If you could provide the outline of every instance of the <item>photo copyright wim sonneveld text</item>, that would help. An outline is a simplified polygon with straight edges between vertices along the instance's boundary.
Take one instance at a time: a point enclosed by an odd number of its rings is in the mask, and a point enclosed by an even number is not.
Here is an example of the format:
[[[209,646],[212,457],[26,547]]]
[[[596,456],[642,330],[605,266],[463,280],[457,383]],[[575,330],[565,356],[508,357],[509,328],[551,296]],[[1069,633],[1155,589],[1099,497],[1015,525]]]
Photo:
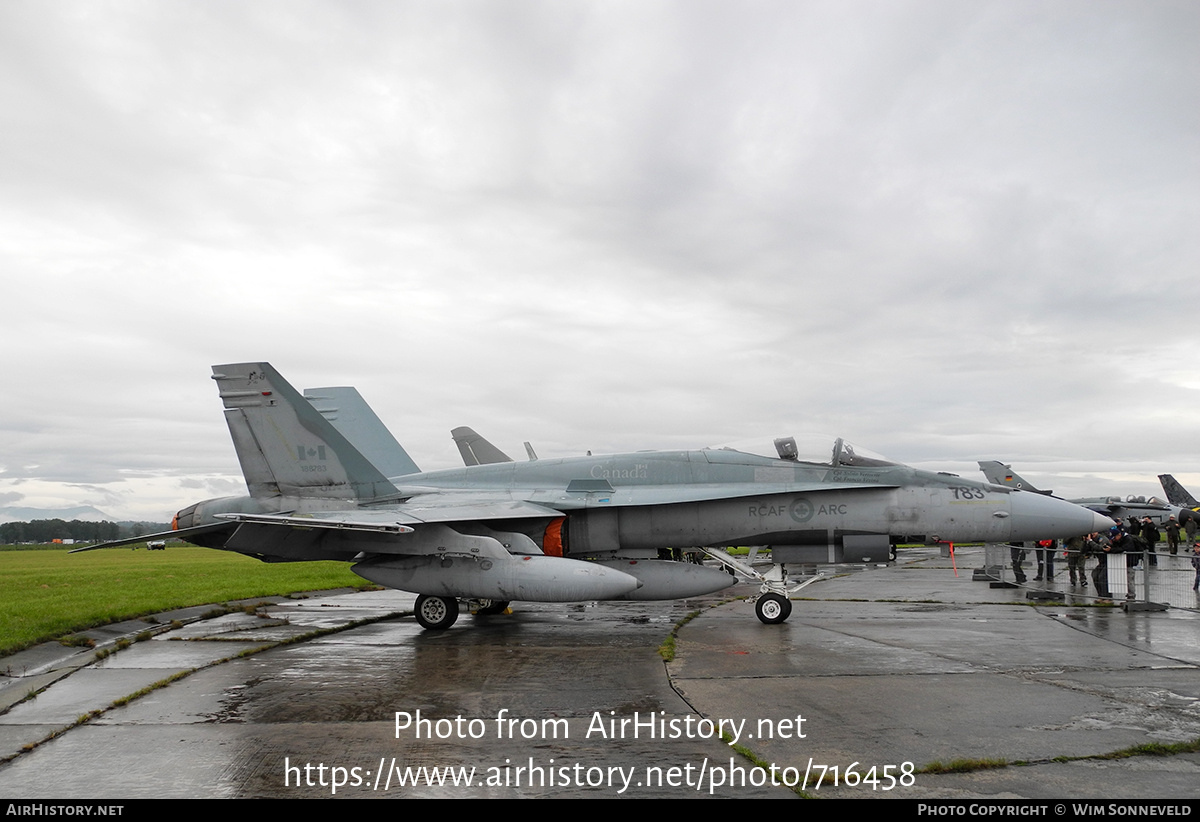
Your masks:
[[[727,762],[711,760],[672,765],[593,765],[560,759],[505,758],[502,765],[411,766],[394,757],[381,757],[377,766],[351,766],[285,760],[285,787],[325,787],[333,793],[345,788],[389,790],[405,787],[554,788],[612,788],[618,795],[635,788],[682,788],[711,793],[726,788],[777,786],[807,790],[844,786],[886,791],[915,784],[914,763],[878,765],[854,762],[846,765],[820,764],[810,757],[804,766],[752,763],[731,755]],[[596,711],[571,723],[565,718],[538,718],[514,716],[507,708],[490,717],[425,717],[421,711],[394,713],[394,732],[397,739],[407,736],[420,740],[557,740],[580,739],[603,742],[626,740],[720,740],[733,747],[751,740],[806,740],[805,717],[745,719],[668,716],[665,711],[618,715],[616,711]]]

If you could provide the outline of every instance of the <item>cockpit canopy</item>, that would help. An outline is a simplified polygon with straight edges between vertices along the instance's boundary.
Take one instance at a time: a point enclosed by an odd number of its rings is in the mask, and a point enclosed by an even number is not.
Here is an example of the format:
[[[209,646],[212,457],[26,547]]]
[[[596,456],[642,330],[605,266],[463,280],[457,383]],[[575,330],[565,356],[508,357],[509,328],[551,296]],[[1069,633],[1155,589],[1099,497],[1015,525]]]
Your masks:
[[[1107,503],[1115,505],[1119,505],[1123,503],[1144,504],[1166,508],[1168,504],[1166,501],[1154,496],[1148,498],[1138,495],[1128,495],[1123,499],[1118,496],[1111,496],[1106,499]]]
[[[806,434],[804,435],[779,437],[772,440],[761,439],[740,441],[715,447],[714,450],[734,451],[781,460],[819,464],[833,466],[880,467],[898,464],[868,449],[858,447],[842,438],[832,438],[822,435]]]

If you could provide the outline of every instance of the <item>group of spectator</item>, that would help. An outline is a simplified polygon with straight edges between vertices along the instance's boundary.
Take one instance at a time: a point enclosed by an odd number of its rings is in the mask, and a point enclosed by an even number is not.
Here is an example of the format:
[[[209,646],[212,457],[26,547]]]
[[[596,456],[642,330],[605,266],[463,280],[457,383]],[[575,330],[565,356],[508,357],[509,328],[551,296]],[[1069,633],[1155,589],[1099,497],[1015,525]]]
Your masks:
[[[1128,553],[1126,566],[1130,575],[1130,592],[1127,597],[1132,598],[1132,572],[1146,556],[1149,567],[1158,567],[1157,545],[1163,536],[1149,516],[1139,519],[1131,515],[1128,526],[1117,519],[1107,533],[1098,532],[1065,540],[1063,547],[1067,561],[1070,584],[1088,588],[1086,567],[1088,558],[1095,557],[1097,561],[1091,572],[1092,581],[1099,596],[1107,598],[1112,596],[1108,586],[1106,554]],[[1023,566],[1030,550],[1036,553],[1037,571],[1034,581],[1054,579],[1054,560],[1058,547],[1058,540],[1043,540],[1031,543],[1011,543],[1011,559],[1015,580],[1023,584],[1027,579]],[[1181,532],[1192,549],[1191,564],[1196,574],[1192,589],[1200,593],[1200,542],[1196,541],[1196,521],[1189,516],[1182,527],[1172,515],[1164,526],[1170,555],[1178,555]]]

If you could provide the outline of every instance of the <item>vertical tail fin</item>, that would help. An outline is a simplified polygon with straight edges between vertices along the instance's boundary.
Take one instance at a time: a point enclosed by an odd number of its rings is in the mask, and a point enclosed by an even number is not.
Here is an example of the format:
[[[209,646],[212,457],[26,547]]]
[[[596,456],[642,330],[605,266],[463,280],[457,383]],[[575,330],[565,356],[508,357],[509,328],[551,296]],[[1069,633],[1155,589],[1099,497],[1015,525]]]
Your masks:
[[[228,424],[251,497],[283,496],[367,500],[395,494],[397,489],[268,363],[239,363],[213,366],[213,379],[217,381]]]
[[[503,452],[471,428],[463,426],[452,429],[451,434],[459,450],[466,466],[512,462],[512,458]]]
[[[1187,508],[1193,508],[1200,507],[1200,503],[1170,474],[1164,474],[1158,476],[1169,503],[1176,506]]]
[[[392,477],[420,473],[419,468],[354,387],[324,387],[304,389],[303,395],[319,412],[387,477]]]
[[[1010,465],[1006,465],[996,461],[979,461],[978,466],[990,483],[1047,495],[1052,492],[1039,489],[1013,471]]]

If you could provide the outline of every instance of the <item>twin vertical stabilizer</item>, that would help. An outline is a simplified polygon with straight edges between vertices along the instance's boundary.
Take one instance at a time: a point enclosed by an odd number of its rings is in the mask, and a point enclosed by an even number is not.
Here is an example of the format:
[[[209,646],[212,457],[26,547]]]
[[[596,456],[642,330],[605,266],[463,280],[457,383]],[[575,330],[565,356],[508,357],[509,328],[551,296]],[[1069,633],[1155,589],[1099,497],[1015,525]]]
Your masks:
[[[343,386],[304,389],[303,395],[361,454],[368,455],[372,463],[388,478],[419,473],[419,468],[354,387]]]
[[[397,490],[378,469],[368,460],[268,363],[239,363],[214,366],[213,371],[225,409],[225,415],[251,497],[282,496],[354,500],[365,501],[395,495]]]

